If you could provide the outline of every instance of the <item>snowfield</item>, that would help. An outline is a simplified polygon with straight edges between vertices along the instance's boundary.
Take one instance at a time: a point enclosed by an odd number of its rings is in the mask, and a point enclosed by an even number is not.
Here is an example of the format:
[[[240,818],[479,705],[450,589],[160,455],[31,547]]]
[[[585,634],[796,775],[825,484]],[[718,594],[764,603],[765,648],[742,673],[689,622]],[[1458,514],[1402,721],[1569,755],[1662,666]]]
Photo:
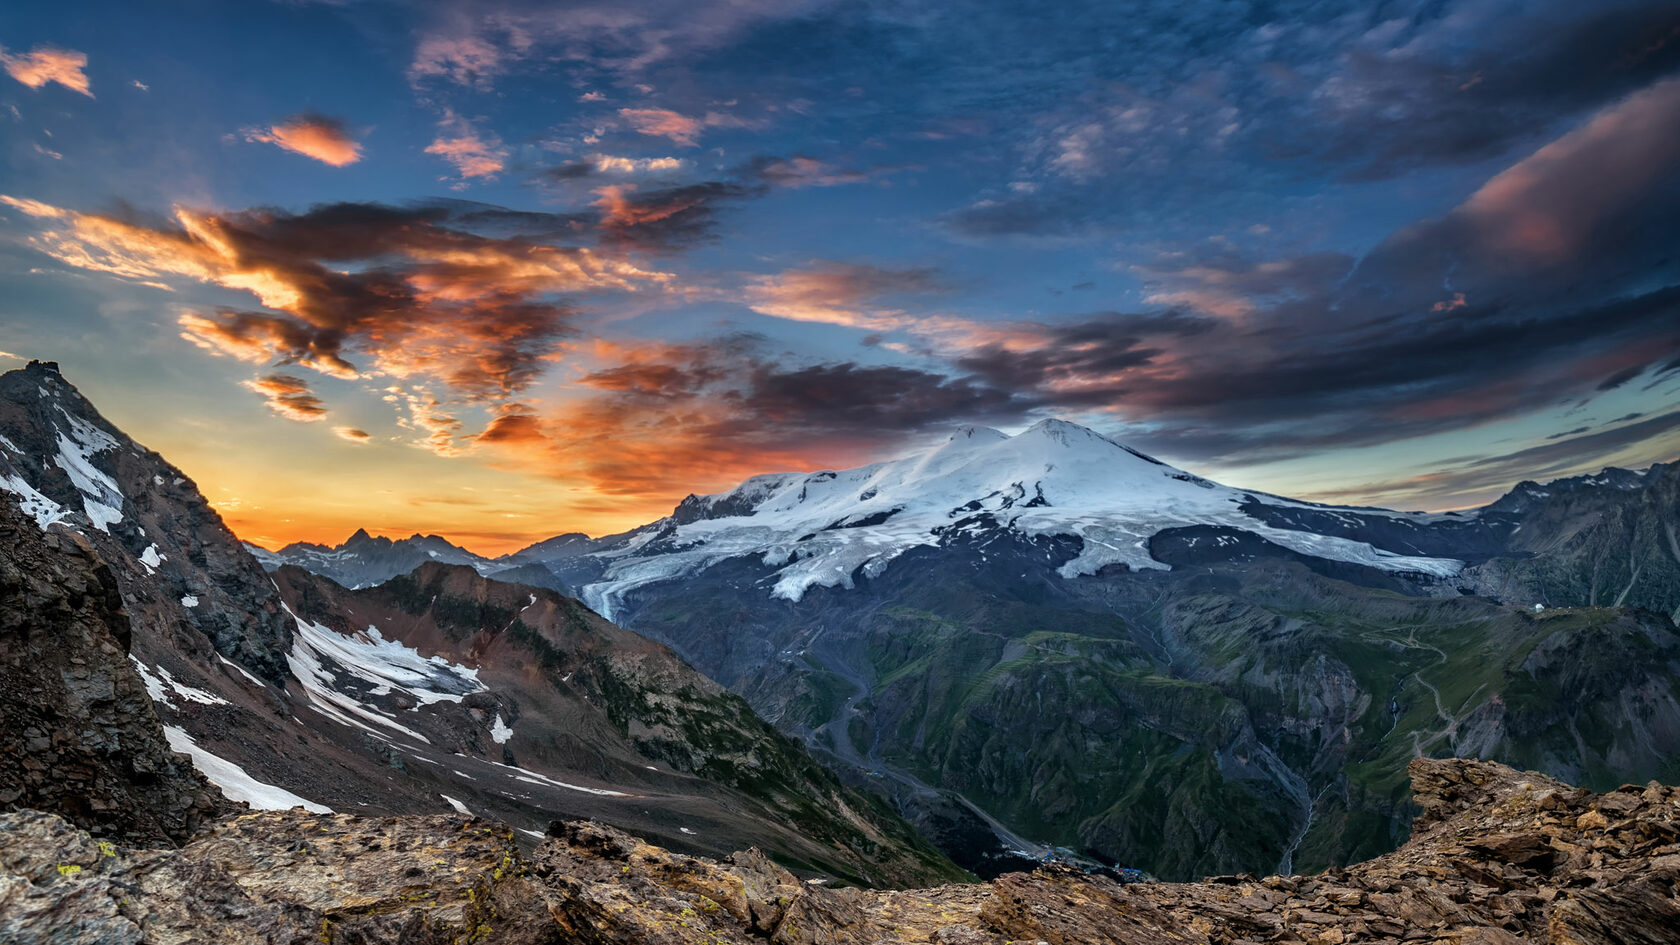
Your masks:
[[[430,740],[376,705],[360,700],[346,683],[353,678],[371,685],[366,694],[377,697],[399,691],[415,699],[415,708],[444,700],[458,702],[467,694],[485,689],[476,671],[439,657],[424,658],[418,651],[397,641],[386,640],[374,626],[350,637],[322,625],[298,617],[287,608],[297,627],[292,650],[288,655],[289,668],[305,689],[315,710],[340,722],[382,737],[386,734],[363,723],[371,723],[429,744]]]

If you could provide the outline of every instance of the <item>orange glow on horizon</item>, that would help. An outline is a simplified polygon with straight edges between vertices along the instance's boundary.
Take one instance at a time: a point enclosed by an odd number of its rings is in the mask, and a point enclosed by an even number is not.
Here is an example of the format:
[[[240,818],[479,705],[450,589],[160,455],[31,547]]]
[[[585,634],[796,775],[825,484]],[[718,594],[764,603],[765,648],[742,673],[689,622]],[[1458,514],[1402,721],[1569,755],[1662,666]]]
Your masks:
[[[360,514],[352,509],[249,509],[236,502],[230,507],[211,501],[230,529],[242,540],[273,550],[295,542],[308,542],[336,546],[361,528],[373,535],[399,539],[417,534],[438,535],[470,551],[488,557],[501,556],[562,533],[582,532],[595,537],[621,532],[666,516],[683,496],[620,501],[618,510],[558,509],[518,513],[435,513],[409,505],[404,511],[400,500],[385,508]],[[509,525],[504,529],[494,528],[497,515],[519,514],[517,518],[501,518]]]

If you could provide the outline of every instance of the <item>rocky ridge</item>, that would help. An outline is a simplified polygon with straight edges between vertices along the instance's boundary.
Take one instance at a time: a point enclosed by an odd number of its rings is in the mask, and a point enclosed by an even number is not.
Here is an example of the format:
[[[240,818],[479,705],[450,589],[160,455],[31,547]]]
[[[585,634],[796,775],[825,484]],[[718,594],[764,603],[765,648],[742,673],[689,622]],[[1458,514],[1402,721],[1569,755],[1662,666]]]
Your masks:
[[[1226,876],[1187,884],[1117,883],[1062,867],[1005,875],[990,883],[898,891],[824,888],[795,878],[753,850],[716,860],[673,854],[612,828],[584,822],[555,822],[535,849],[520,847],[510,830],[493,822],[452,816],[362,817],[267,811],[226,820],[179,851],[104,845],[50,813],[22,812],[0,816],[0,830],[11,840],[0,852],[0,939],[25,943],[468,942],[670,945],[697,943],[816,945],[917,942],[975,945],[1034,942],[1050,945],[1228,945],[1428,942],[1461,945],[1658,945],[1672,942],[1680,923],[1680,790],[1653,783],[1597,794],[1489,762],[1419,759],[1410,765],[1414,796],[1423,813],[1403,848],[1362,864],[1313,876]]]
[[[54,809],[93,835],[119,837],[133,843],[180,843],[216,816],[234,808],[181,756],[171,752],[144,684],[128,664],[129,621],[112,574],[78,533],[61,528],[43,532],[6,501],[0,503],[0,588],[0,684],[0,806]]]

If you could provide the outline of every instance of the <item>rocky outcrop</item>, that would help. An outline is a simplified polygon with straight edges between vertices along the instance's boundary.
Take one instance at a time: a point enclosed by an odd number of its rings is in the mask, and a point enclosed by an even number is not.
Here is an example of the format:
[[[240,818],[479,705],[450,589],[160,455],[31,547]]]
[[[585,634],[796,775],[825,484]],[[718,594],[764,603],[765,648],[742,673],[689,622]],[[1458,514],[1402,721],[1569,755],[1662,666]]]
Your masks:
[[[1398,851],[1354,867],[1312,876],[1228,876],[1191,884],[1121,883],[1063,868],[1005,875],[990,883],[904,891],[833,890],[799,880],[752,850],[720,861],[672,854],[611,828],[580,822],[555,823],[534,850],[518,846],[511,831],[491,822],[446,816],[379,818],[264,811],[232,819],[178,851],[146,851],[99,843],[55,816],[30,812],[0,816],[0,939],[19,942],[414,942],[583,943],[587,945],[688,945],[694,943],[841,945],[910,942],[980,945],[1033,941],[1053,945],[1237,945],[1275,941],[1324,945],[1419,942],[1471,945],[1656,945],[1673,942],[1680,925],[1680,790],[1655,784],[1595,794],[1493,763],[1419,759],[1410,768],[1420,815],[1413,838]]]
[[[8,501],[0,500],[0,592],[0,803],[5,809],[28,808],[54,812],[95,836],[122,838],[125,842],[144,845],[182,842],[210,818],[232,807],[194,769],[187,758],[170,751],[143,683],[128,662],[129,622],[113,575],[79,534],[59,527],[45,533]]]
[[[1509,538],[1508,553],[1466,571],[1457,581],[1468,589],[1508,602],[1552,606],[1628,606],[1660,611],[1680,621],[1680,463],[1650,466],[1643,474],[1612,468],[1595,475],[1543,483],[1523,482],[1489,508],[1483,516],[1508,516],[1519,523]]]

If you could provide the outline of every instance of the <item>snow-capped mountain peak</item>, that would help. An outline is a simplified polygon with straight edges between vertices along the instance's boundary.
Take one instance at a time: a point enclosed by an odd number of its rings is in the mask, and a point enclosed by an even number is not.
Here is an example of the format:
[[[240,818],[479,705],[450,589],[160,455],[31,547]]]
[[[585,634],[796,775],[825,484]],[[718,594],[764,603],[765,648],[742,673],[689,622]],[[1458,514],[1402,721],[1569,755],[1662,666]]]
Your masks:
[[[1148,540],[1168,528],[1211,525],[1242,529],[1297,552],[1395,571],[1453,574],[1463,565],[1456,560],[1392,554],[1367,543],[1266,523],[1243,509],[1259,500],[1252,493],[1223,486],[1164,463],[1080,425],[1060,420],[1043,420],[1014,437],[986,428],[964,428],[931,448],[899,459],[850,469],[756,476],[727,492],[686,499],[670,517],[636,531],[594,553],[606,561],[602,579],[582,589],[590,603],[609,615],[617,598],[637,586],[697,571],[729,558],[756,554],[777,570],[772,594],[796,601],[812,586],[850,587],[857,573],[874,577],[908,549],[949,543],[964,533],[998,529],[1024,536],[1065,535],[1082,539],[1083,551],[1059,569],[1065,578],[1088,574],[1115,563],[1138,569],[1168,567],[1150,556]],[[1306,506],[1266,497],[1271,506]]]

